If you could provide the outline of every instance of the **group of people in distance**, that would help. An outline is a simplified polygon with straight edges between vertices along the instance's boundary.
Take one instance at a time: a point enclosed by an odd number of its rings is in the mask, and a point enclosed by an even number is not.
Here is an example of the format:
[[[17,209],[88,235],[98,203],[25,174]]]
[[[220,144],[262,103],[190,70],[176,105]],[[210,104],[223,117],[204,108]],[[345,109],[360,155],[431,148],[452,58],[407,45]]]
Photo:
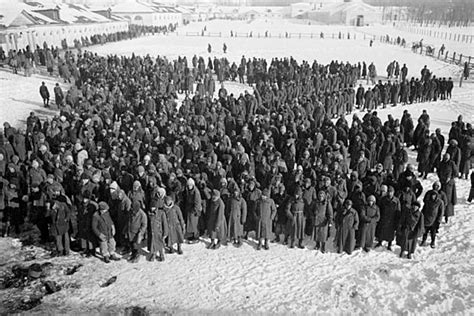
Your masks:
[[[165,252],[183,254],[183,243],[206,242],[210,250],[230,243],[239,248],[245,242],[253,243],[257,250],[270,248],[270,241],[287,244],[292,248],[306,248],[310,238],[321,252],[333,251],[351,253],[358,248],[367,251],[386,242],[389,250],[393,250],[395,240],[401,247],[400,255],[412,256],[420,236],[424,245],[429,234],[432,248],[441,223],[453,216],[456,203],[456,178],[469,173],[472,159],[473,129],[459,117],[450,130],[447,150],[440,131],[430,135],[430,117],[425,111],[419,118],[416,128],[407,110],[402,119],[395,119],[390,114],[384,123],[375,111],[368,111],[361,117],[354,114],[349,125],[344,114],[352,112],[356,100],[353,88],[362,74],[359,66],[334,61],[327,65],[297,61],[291,58],[267,60],[243,57],[240,63],[243,81],[254,84],[254,93],[229,94],[223,84],[214,98],[215,78],[219,81],[227,79],[227,59],[216,59],[206,64],[204,58],[195,56],[189,63],[184,56],[172,61],[164,57],[111,55],[104,57],[87,52],[65,54],[73,85],[62,97],[55,100],[61,114],[42,121],[33,113],[26,119],[26,128],[15,129],[6,122],[0,141],[0,210],[3,236],[20,233],[25,220],[36,225],[43,243],[48,243],[53,235],[55,244],[53,255],[69,255],[71,238],[84,256],[98,255],[95,248],[100,248],[100,257],[106,262],[124,258],[136,263],[146,243],[148,260],[165,260]],[[414,166],[408,163],[407,146],[413,146],[418,150],[419,159],[422,176],[435,172],[439,179],[431,188],[423,188]],[[177,92],[187,93],[184,101],[178,107]],[[426,190],[422,204],[420,198]]]

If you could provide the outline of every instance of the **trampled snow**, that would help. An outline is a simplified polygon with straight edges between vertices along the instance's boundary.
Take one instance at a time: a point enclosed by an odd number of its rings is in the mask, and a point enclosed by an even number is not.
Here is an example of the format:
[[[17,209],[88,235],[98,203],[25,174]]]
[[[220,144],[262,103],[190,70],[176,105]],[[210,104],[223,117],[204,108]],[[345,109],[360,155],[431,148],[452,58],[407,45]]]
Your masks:
[[[0,239],[0,271],[25,260],[25,253],[34,253],[38,262],[49,261],[60,266],[83,263],[74,275],[57,274],[50,277],[64,286],[61,291],[44,297],[42,304],[30,311],[38,314],[51,313],[88,313],[97,312],[122,313],[128,307],[135,306],[144,307],[151,312],[223,314],[245,314],[252,313],[275,314],[352,313],[388,314],[393,313],[474,314],[474,205],[466,202],[471,184],[466,180],[456,179],[459,203],[449,223],[441,226],[436,248],[419,247],[413,260],[400,259],[398,246],[391,252],[382,247],[367,253],[356,251],[351,255],[335,254],[331,238],[329,253],[323,254],[314,250],[314,243],[306,240],[306,249],[290,249],[282,245],[271,244],[269,251],[256,251],[253,238],[239,249],[229,246],[213,251],[205,249],[207,238],[197,245],[183,245],[184,255],[167,255],[165,263],[148,262],[142,258],[136,265],[123,261],[106,264],[96,259],[82,259],[76,253],[69,257],[50,259],[43,249],[32,246],[23,247],[13,238]],[[226,38],[190,37],[173,34],[136,39],[132,42],[112,43],[92,49],[99,53],[167,55],[170,59],[185,55],[222,56],[222,45],[225,40],[229,49],[227,57],[237,63],[242,55],[270,58],[288,56],[327,63],[334,59],[353,62],[361,61],[374,62],[380,75],[384,78],[386,65],[393,60],[408,64],[409,75],[418,77],[422,66],[427,65],[436,76],[459,78],[460,68],[425,57],[412,54],[409,50],[377,43],[371,49],[365,40],[252,38]],[[393,107],[377,110],[383,121],[389,113],[395,118],[400,118],[404,109],[408,109],[415,120],[425,108],[431,116],[431,129],[440,128],[446,136],[450,125],[461,113],[465,122],[474,122],[474,91],[472,82],[465,82],[460,89],[456,81],[452,100]],[[38,86],[47,78],[39,77],[24,78],[0,72],[0,79],[5,92],[0,95],[0,121],[12,121],[19,125],[31,109],[42,112]],[[244,29],[250,25],[245,22],[206,22],[208,30],[216,29],[229,30],[239,25]],[[257,21],[258,30],[263,33],[267,28],[284,29],[289,24]],[[437,177],[433,174],[421,182],[426,192]],[[15,294],[12,289],[2,290],[0,302]],[[339,27],[299,26],[304,30],[325,28],[339,31]],[[229,84],[235,94],[251,87]],[[99,286],[113,276],[117,276],[116,282],[105,288]],[[209,42],[217,52],[210,54],[206,51]],[[415,152],[409,150],[410,160],[414,162]],[[205,24],[186,27],[199,30]],[[55,80],[47,81],[51,91]]]

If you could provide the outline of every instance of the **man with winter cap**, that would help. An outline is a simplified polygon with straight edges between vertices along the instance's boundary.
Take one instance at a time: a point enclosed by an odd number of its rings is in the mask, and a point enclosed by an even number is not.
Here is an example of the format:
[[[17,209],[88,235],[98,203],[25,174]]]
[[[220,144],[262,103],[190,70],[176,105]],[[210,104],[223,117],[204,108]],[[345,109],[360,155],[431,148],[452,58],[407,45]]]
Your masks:
[[[202,204],[200,192],[197,188],[193,179],[189,178],[186,183],[186,188],[183,193],[184,195],[183,199],[184,211],[184,215],[186,219],[186,238],[189,243],[195,243],[199,242],[199,232],[198,225],[202,210]]]
[[[298,247],[302,249],[305,247],[302,244],[304,236],[304,228],[305,224],[304,211],[304,204],[301,187],[298,186],[295,190],[294,195],[288,204],[287,203],[286,214],[289,220],[289,228],[291,239],[290,248],[294,248],[296,240],[298,240]]]
[[[269,245],[268,240],[271,237],[273,220],[275,219],[277,210],[274,200],[270,198],[270,190],[267,188],[262,191],[261,198],[258,200],[256,209],[257,221],[257,237],[259,241],[257,248],[257,250],[260,250],[263,244],[264,249],[267,250],[269,249]]]
[[[420,209],[420,203],[417,201],[415,201],[408,210],[401,215],[399,228],[398,226],[397,231],[397,243],[401,248],[399,258],[403,258],[405,252],[408,252],[407,257],[409,259],[411,259],[414,252],[418,243],[418,239],[424,231],[424,216]]]
[[[138,200],[134,200],[132,204],[131,212],[129,213],[127,225],[126,230],[126,237],[130,243],[131,253],[130,262],[134,263],[138,262],[140,254],[139,253],[140,246],[144,238],[145,234],[147,230],[148,220],[146,215],[142,208],[142,204]]]
[[[103,257],[104,262],[109,263],[111,259],[116,261],[121,259],[115,254],[115,249],[116,245],[114,237],[115,233],[115,227],[109,212],[109,208],[108,204],[104,202],[100,202],[98,206],[98,210],[94,214],[92,218],[92,229],[99,241],[99,245],[101,253]]]
[[[360,220],[361,238],[360,245],[365,252],[369,252],[372,248],[375,236],[376,227],[378,222],[380,219],[380,210],[376,203],[376,199],[374,195],[370,195],[367,199],[367,203],[362,209],[360,215]]]
[[[212,196],[209,205],[207,217],[207,231],[211,239],[211,243],[207,249],[218,249],[222,244],[226,244],[227,232],[227,225],[225,215],[225,205],[221,197],[220,191],[214,189],[212,192]]]

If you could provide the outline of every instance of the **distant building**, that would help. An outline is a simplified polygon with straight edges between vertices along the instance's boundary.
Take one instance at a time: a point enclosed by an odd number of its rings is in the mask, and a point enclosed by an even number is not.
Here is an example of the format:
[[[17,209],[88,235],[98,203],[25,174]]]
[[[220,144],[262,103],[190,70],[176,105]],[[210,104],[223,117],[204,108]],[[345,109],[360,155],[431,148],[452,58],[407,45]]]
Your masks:
[[[123,1],[111,8],[113,14],[124,18],[132,24],[152,26],[158,26],[181,25],[183,21],[183,16],[182,12],[173,6],[169,5],[165,5],[149,1],[141,1],[129,0],[127,1]]]
[[[62,4],[48,5],[44,5],[38,2],[19,3],[6,5],[5,3],[0,1],[0,44],[4,50],[25,48],[28,44],[31,47],[42,46],[45,41],[48,45],[61,46],[61,41],[65,39],[70,47],[73,45],[74,40],[79,40],[83,37],[88,37],[98,34],[107,34],[124,31],[128,30],[129,23],[120,17],[110,14],[108,17],[94,12],[81,5]]]
[[[369,5],[360,0],[346,0],[345,2],[328,4],[310,11],[306,14],[305,18],[322,23],[331,24],[340,24],[358,26],[363,26],[382,22],[382,11],[380,8]]]

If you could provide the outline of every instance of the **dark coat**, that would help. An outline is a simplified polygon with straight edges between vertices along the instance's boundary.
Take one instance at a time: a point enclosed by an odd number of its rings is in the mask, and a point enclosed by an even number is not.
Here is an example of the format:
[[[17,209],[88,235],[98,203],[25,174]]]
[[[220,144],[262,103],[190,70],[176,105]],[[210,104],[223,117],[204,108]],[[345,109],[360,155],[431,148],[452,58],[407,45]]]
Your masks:
[[[229,218],[228,231],[228,236],[231,238],[237,238],[242,237],[243,233],[243,228],[246,221],[247,215],[247,204],[245,200],[240,196],[237,198],[233,196],[229,198],[227,207],[228,207]]]
[[[396,197],[391,198],[387,195],[382,198],[380,202],[380,220],[377,226],[377,230],[376,234],[377,238],[381,241],[383,240],[388,241],[393,241],[395,235],[395,231],[397,227],[399,218],[400,218],[401,208],[399,199]]]
[[[194,235],[199,234],[198,223],[199,225],[199,219],[201,215],[202,210],[202,206],[201,197],[199,190],[195,187],[191,190],[187,189],[184,192],[184,197],[183,201],[184,205],[184,215],[186,219],[186,234],[190,234]]]
[[[149,212],[149,216],[150,228],[148,238],[148,248],[151,253],[156,253],[160,251],[164,248],[164,239],[168,236],[169,230],[169,226],[165,212],[162,208],[156,208]],[[146,217],[145,213],[141,210],[137,214],[136,224],[140,223],[141,224],[135,236],[138,238],[140,234],[144,234],[144,230],[147,226]],[[138,228],[138,225],[134,226]]]
[[[185,224],[182,214],[181,210],[178,206],[173,204],[173,205],[169,207],[165,206],[164,210],[165,210],[166,215],[168,223],[169,230],[168,231],[168,238],[167,243],[170,248],[176,243],[180,244],[184,242],[184,238]]]
[[[375,204],[371,206],[367,205],[362,209],[360,217],[360,224],[359,226],[361,231],[360,235],[361,239],[360,243],[361,247],[372,247],[376,231],[377,224],[380,219],[380,208]]]
[[[272,224],[277,212],[276,206],[274,201],[270,198],[261,198],[257,203],[256,213],[258,222],[257,227],[257,238],[260,239],[264,238],[265,239],[271,238],[272,230]]]
[[[328,235],[328,227],[332,224],[333,216],[333,209],[331,203],[326,199],[323,201],[315,200],[312,206],[312,213],[314,229],[313,233],[313,237],[316,242],[326,242]]]
[[[94,213],[92,220],[92,229],[94,233],[100,241],[106,241],[112,238],[115,234],[115,228],[111,217],[109,211],[98,211]]]
[[[138,240],[143,238],[147,230],[148,220],[146,214],[141,209],[136,212],[130,211],[128,219],[126,229],[126,237],[129,241],[134,242]]]
[[[424,218],[423,213],[419,210],[415,211],[412,207],[402,214],[400,220],[400,224],[397,230],[397,245],[401,246],[401,251],[409,251],[407,252],[412,253],[416,250],[417,240],[424,232]]]
[[[69,227],[69,223],[71,216],[71,210],[69,205],[65,202],[54,201],[56,206],[50,210],[51,224],[50,231],[53,236],[59,236],[63,235],[68,232]]]
[[[92,242],[96,241],[92,228],[92,219],[95,212],[96,212],[98,208],[98,204],[92,201],[90,203],[82,205],[79,209],[77,218],[78,224],[78,232],[76,237]]]
[[[257,229],[257,225],[258,221],[256,213],[257,211],[257,204],[259,200],[261,197],[261,190],[257,188],[256,188],[252,191],[248,191],[244,194],[244,198],[247,203],[247,218],[245,224],[244,230],[248,232],[251,231],[256,231]]]
[[[304,202],[302,198],[296,199],[293,198],[288,204],[286,209],[286,213],[288,220],[287,224],[288,226],[288,232],[290,236],[294,239],[303,239],[304,237],[305,218],[304,215]]]
[[[443,216],[444,204],[437,193],[434,191],[430,191],[430,195],[425,197],[422,212],[424,216],[424,227],[439,227],[439,225]],[[434,194],[436,197],[433,201],[432,197]]]
[[[337,250],[339,253],[343,251],[349,254],[351,254],[355,247],[356,240],[355,237],[355,233],[359,226],[359,217],[356,210],[352,208],[348,210],[346,209],[341,209],[337,214],[335,220],[337,230],[336,233],[336,240]]]
[[[227,237],[227,225],[225,217],[225,205],[221,198],[216,201],[212,200],[209,202],[207,218],[207,229],[209,236],[213,239],[215,238],[221,241],[225,241]]]

